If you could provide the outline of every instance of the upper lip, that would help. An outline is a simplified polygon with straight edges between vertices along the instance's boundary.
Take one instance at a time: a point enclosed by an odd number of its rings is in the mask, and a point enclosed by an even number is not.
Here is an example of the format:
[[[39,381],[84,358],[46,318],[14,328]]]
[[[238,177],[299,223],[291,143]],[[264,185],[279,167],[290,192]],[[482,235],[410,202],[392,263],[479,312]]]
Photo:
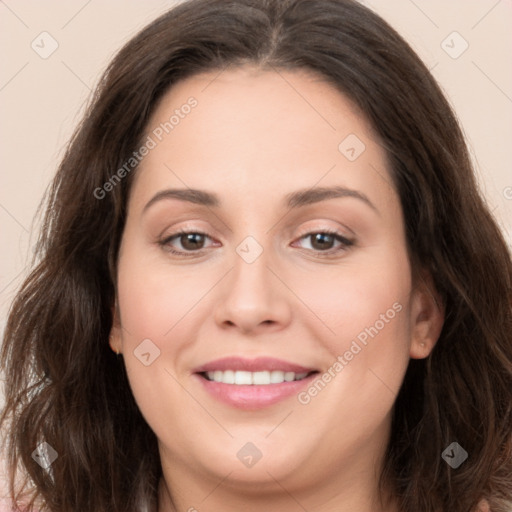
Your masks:
[[[194,373],[200,373],[214,371],[224,371],[228,370],[256,372],[259,371],[278,371],[300,373],[316,371],[314,368],[310,368],[283,360],[270,357],[260,357],[252,359],[248,359],[239,357],[226,357],[209,362],[194,369]]]

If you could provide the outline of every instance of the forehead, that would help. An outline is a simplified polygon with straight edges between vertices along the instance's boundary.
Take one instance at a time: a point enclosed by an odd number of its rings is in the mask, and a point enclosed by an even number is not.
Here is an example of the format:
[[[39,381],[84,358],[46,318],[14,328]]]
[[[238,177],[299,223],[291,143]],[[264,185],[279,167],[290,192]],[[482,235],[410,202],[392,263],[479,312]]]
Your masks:
[[[308,138],[315,147],[319,138],[327,137],[325,142],[337,148],[337,142],[348,128],[357,132],[363,137],[372,133],[371,126],[351,101],[323,78],[307,70],[262,70],[251,67],[243,67],[204,73],[193,76],[174,85],[161,100],[148,124],[148,133],[166,123],[183,109],[188,111],[186,104],[193,97],[197,103],[190,113],[173,120],[174,125],[165,138],[167,143],[179,145],[183,136],[189,138],[191,129],[203,149],[209,141],[217,141],[227,134],[238,139],[254,136],[266,144],[265,149],[287,149],[280,144],[281,139],[296,137],[303,144]],[[245,153],[251,148],[247,143],[242,149]],[[299,153],[300,147],[286,147]]]
[[[174,186],[198,188],[221,188],[256,198],[259,191],[268,197],[269,189],[282,192],[294,185],[298,188],[335,185],[372,188],[370,181],[377,187],[391,183],[387,169],[386,155],[370,125],[350,100],[319,76],[307,71],[262,70],[246,67],[199,74],[177,83],[163,97],[148,123],[145,136],[154,139],[154,146],[138,167],[134,187],[143,190]]]

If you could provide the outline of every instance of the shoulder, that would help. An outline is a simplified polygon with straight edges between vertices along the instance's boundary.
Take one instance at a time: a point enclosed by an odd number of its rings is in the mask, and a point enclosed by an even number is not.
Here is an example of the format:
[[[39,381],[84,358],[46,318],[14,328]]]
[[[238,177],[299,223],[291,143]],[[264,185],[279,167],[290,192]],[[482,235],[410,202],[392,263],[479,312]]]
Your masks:
[[[488,500],[482,499],[484,500],[481,500],[477,506],[477,507],[474,512],[491,512],[491,510],[487,501]]]
[[[0,497],[0,512],[13,512],[13,510],[22,511],[24,510],[22,505],[18,505],[19,508],[17,509],[14,508],[14,503],[9,499]],[[34,508],[33,508],[31,512],[38,512],[38,509]]]
[[[0,512],[10,512],[14,509],[12,507],[13,505],[11,501],[6,499],[7,498],[0,498]]]
[[[12,510],[12,502],[9,500],[5,498],[0,498],[0,512],[11,512]]]

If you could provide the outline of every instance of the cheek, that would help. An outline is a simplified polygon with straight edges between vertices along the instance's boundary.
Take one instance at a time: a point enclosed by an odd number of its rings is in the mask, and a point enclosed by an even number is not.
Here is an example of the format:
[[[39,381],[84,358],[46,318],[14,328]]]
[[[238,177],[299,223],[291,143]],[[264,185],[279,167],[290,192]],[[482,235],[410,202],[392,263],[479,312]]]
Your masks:
[[[411,288],[410,269],[406,251],[382,249],[341,263],[337,266],[325,266],[310,274],[304,273],[300,280],[289,275],[289,279],[295,279],[294,287],[299,297],[303,298],[310,310],[309,318],[316,318],[319,330],[322,326],[322,339],[328,340],[334,350],[343,349],[346,342],[355,338],[360,334],[359,339],[364,342],[366,329],[376,326],[379,332],[394,330],[404,334],[408,325],[406,312]]]
[[[148,256],[134,242],[124,246],[120,257],[118,271],[118,299],[122,328],[122,348],[124,360],[133,393],[143,414],[148,410],[153,422],[160,413],[160,407],[155,408],[155,404],[161,404],[163,390],[173,403],[179,403],[180,398],[179,387],[173,379],[176,373],[172,363],[178,361],[192,333],[188,331],[188,337],[182,330],[192,328],[186,317],[192,313],[194,306],[204,293],[204,287],[195,282],[193,275],[184,275],[179,272],[170,272],[168,267]]]
[[[352,410],[359,410],[362,404],[373,404],[367,410],[368,414],[380,411],[381,417],[391,408],[394,397],[400,388],[409,359],[409,347],[411,338],[409,316],[409,299],[411,288],[410,267],[406,251],[395,246],[377,251],[371,251],[340,266],[334,271],[326,269],[303,281],[298,291],[315,315],[308,315],[312,320],[308,322],[314,338],[320,342],[330,355],[325,371],[331,371],[325,378],[332,383],[332,392],[321,394],[327,402],[333,399],[333,404],[343,402]]]
[[[118,285],[119,303],[125,335],[129,333],[126,339],[130,340],[148,338],[162,341],[172,336],[171,332],[182,319],[192,312],[194,307],[211,285],[206,282],[204,273],[199,277],[200,272],[189,270],[183,266],[171,269],[164,259],[145,255],[144,251],[135,246],[126,248],[119,263],[118,276]]]

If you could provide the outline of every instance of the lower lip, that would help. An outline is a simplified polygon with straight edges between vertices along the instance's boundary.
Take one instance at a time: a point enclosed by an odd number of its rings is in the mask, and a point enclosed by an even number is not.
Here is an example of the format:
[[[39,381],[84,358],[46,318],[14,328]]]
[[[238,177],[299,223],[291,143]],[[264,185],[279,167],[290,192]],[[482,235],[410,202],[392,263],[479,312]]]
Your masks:
[[[301,380],[281,383],[277,384],[259,385],[242,385],[226,384],[208,380],[199,374],[194,374],[200,381],[206,391],[218,400],[229,405],[239,409],[250,410],[255,410],[264,408],[285,400],[292,395],[296,395],[318,375],[314,373]]]

